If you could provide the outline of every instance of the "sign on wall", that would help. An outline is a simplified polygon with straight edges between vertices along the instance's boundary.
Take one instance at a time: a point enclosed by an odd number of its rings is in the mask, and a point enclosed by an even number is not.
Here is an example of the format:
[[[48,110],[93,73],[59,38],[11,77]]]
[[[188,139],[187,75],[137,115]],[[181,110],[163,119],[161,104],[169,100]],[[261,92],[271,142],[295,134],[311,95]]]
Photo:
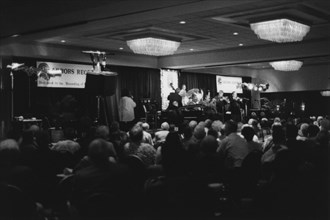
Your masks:
[[[85,88],[86,76],[87,71],[91,71],[92,67],[90,65],[70,64],[62,63],[46,62],[42,62],[38,61],[37,64],[37,68],[40,69],[42,68],[46,70],[61,70],[62,74],[53,76],[48,79],[46,79],[42,77],[38,77],[37,84],[38,87],[64,88]]]
[[[243,93],[241,85],[242,85],[242,78],[240,77],[233,77],[221,76],[217,75],[216,78],[217,91],[221,90],[225,93],[231,93],[235,91],[238,93]]]

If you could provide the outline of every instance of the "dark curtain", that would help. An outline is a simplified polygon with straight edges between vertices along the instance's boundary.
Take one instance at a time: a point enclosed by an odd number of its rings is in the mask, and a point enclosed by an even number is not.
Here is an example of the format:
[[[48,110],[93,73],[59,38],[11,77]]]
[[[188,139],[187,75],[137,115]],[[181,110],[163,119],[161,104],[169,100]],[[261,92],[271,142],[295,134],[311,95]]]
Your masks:
[[[148,98],[158,104],[158,108],[161,104],[160,89],[160,70],[156,69],[135,67],[113,66],[108,66],[109,69],[118,73],[118,76],[102,77],[86,81],[86,89],[56,88],[45,88],[37,87],[36,77],[28,77],[26,73],[22,71],[15,72],[15,81],[14,102],[15,116],[23,115],[25,118],[34,117],[43,119],[47,118],[53,127],[52,119],[56,119],[61,112],[61,104],[64,99],[68,99],[67,96],[72,96],[73,102],[69,103],[74,106],[76,117],[78,119],[83,116],[88,116],[94,120],[97,115],[97,96],[101,96],[100,105],[101,123],[111,123],[111,121],[118,120],[118,105],[121,94],[121,89],[126,88],[130,90],[138,106],[142,106],[140,100],[143,98]],[[1,101],[7,100],[6,109],[1,107],[1,112],[3,116],[1,121],[10,121],[10,113],[8,108],[10,104],[9,100],[10,96],[10,87],[9,70],[5,67],[13,62],[24,63],[28,66],[32,66],[36,67],[36,63],[39,59],[22,57],[8,57],[3,59],[1,75]],[[57,60],[39,60],[47,62],[70,63],[72,62]],[[139,117],[139,111],[137,111],[137,117]],[[82,65],[87,63],[78,63]]]
[[[191,89],[196,88],[203,89],[205,95],[209,90],[211,97],[213,97],[217,94],[216,87],[216,75],[212,74],[192,73],[186,72],[182,72],[180,73],[179,74],[179,85],[185,84],[187,88],[187,91]]]
[[[134,67],[114,66],[116,67],[110,67],[111,70],[118,73],[117,82],[117,86],[115,94],[111,96],[106,97],[107,102],[110,121],[118,120],[118,106],[121,95],[121,90],[126,88],[132,92],[133,98],[137,105],[135,109],[135,115],[137,119],[144,116],[142,104],[142,99],[149,99],[156,104],[157,109],[159,109],[161,104],[160,87],[160,70],[158,69],[144,68]]]

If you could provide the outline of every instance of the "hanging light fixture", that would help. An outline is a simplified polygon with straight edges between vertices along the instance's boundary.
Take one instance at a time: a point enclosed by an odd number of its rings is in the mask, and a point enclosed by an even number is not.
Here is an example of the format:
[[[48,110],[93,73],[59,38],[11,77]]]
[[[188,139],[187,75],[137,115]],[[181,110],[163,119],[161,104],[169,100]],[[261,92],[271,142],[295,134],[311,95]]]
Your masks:
[[[303,63],[302,61],[292,60],[288,60],[286,61],[277,61],[268,63],[276,70],[281,71],[296,71],[300,69]]]
[[[303,24],[287,19],[276,19],[278,20],[273,20],[254,23],[251,23],[250,26],[257,36],[261,39],[267,40],[279,43],[291,42],[302,41],[303,37],[309,32],[310,28],[308,25]]]
[[[322,91],[320,92],[322,96],[330,97],[330,90],[324,90],[326,91]]]
[[[180,45],[180,41],[176,40],[164,39],[160,37],[142,37],[144,38],[139,38],[135,39],[127,40],[127,44],[134,53],[155,56],[163,56],[170,55],[174,54]]]

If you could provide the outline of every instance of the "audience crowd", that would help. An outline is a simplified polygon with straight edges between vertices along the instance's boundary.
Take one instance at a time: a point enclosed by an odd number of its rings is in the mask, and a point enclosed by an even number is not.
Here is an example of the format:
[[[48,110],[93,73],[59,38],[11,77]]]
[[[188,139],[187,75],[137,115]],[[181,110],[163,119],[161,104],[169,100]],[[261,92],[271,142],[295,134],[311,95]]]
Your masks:
[[[0,219],[105,219],[184,219],[234,219],[238,218],[263,219],[328,219],[328,161],[330,142],[330,124],[328,116],[314,119],[253,118],[238,123],[232,120],[225,121],[207,119],[202,121],[186,121],[178,125],[163,122],[159,129],[150,130],[147,122],[138,122],[127,131],[121,130],[118,122],[113,122],[109,125],[94,125],[87,116],[80,121],[79,129],[68,126],[63,128],[63,134],[60,141],[53,143],[51,135],[48,131],[33,125],[19,133],[11,132],[0,143]]]

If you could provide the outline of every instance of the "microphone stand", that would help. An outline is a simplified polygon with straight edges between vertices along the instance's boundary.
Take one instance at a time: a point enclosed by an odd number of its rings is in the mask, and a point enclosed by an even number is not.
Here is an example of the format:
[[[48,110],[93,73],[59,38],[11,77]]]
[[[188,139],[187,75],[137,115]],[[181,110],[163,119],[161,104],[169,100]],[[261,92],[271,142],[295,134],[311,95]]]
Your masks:
[[[12,121],[14,118],[14,76],[13,71],[10,72],[11,84],[11,108],[10,115]]]

